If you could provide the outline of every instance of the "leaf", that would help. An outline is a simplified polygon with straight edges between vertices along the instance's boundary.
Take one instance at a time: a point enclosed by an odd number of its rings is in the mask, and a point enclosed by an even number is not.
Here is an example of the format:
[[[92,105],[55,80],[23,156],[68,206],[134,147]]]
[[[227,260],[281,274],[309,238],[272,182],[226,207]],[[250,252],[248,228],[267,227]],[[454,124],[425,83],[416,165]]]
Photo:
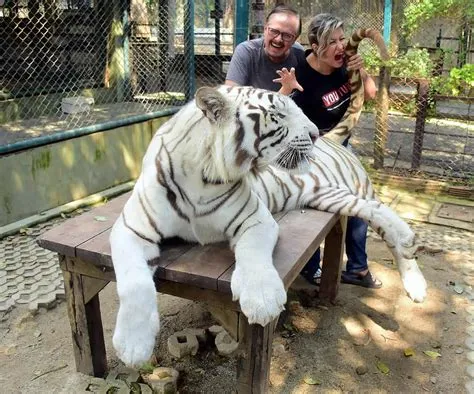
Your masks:
[[[381,372],[386,375],[390,372],[390,370],[388,366],[382,362],[381,361],[377,361],[376,365],[380,372]]]
[[[435,359],[442,356],[441,355],[441,354],[437,352],[428,350],[426,350],[422,352],[431,358]]]
[[[284,325],[283,323],[283,327],[287,330],[290,331],[294,331],[292,332],[296,331],[296,329],[293,325],[289,323],[285,323]]]
[[[305,377],[304,379],[304,383],[306,383],[308,385],[320,385],[321,383],[322,382],[318,379],[311,377]]]
[[[148,374],[152,374],[155,368],[155,367],[152,363],[146,362],[140,366],[139,371],[141,373]]]
[[[415,355],[415,353],[413,349],[411,348],[406,348],[405,350],[404,348],[404,353],[405,357],[410,357]]]
[[[107,217],[101,216],[95,216],[94,219],[95,220],[100,222],[104,222],[108,220]]]

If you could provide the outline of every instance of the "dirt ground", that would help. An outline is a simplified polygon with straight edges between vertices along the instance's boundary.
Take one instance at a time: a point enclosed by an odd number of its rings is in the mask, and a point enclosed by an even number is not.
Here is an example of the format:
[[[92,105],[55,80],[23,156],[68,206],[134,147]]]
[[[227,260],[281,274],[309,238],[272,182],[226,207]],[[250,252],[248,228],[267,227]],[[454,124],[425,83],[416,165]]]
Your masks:
[[[458,294],[463,283],[461,269],[465,256],[453,252],[427,253],[421,254],[418,260],[429,284],[428,298],[423,304],[414,304],[404,293],[398,273],[384,244],[370,237],[368,245],[371,270],[385,283],[381,290],[370,290],[348,285],[341,285],[337,304],[329,307],[318,306],[311,294],[314,288],[292,292],[291,299],[300,300],[302,304],[292,303],[283,329],[278,331],[275,336],[270,381],[270,393],[310,393],[314,392],[335,393],[343,392],[372,393],[457,393],[464,392],[467,349],[464,344],[468,301],[464,293]],[[51,310],[41,310],[34,316],[24,309],[17,308],[0,318],[0,393],[83,393],[87,387],[87,378],[75,370],[66,306],[63,301]],[[173,333],[188,327],[208,327],[216,322],[202,305],[171,296],[159,295],[162,329],[157,344],[156,355],[159,366],[170,366],[180,371],[179,392],[184,393],[232,393],[235,389],[235,358],[219,356],[213,347],[201,349],[196,356],[177,361],[172,359],[166,350],[166,339]],[[109,284],[101,294],[101,304],[109,367],[114,368],[120,365],[112,347],[111,341],[118,302],[114,284]],[[441,357],[431,358],[425,351],[440,353]],[[406,357],[404,351],[410,348],[414,354]]]

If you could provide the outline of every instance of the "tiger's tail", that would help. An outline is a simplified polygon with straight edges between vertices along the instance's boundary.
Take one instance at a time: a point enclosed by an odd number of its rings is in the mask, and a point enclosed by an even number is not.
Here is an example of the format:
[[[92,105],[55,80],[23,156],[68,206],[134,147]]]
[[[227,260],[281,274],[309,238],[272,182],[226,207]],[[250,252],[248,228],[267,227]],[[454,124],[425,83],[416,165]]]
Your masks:
[[[336,142],[341,143],[351,136],[352,129],[354,128],[358,121],[363,108],[364,100],[364,87],[359,70],[349,70],[348,75],[351,87],[351,97],[349,106],[339,123],[324,136]],[[345,51],[346,59],[357,53],[358,47],[360,43],[363,39],[368,38],[374,42],[378,49],[382,60],[387,61],[390,57],[382,36],[379,31],[370,28],[368,29],[357,29],[352,35],[346,47]]]
[[[415,253],[418,248],[415,234],[410,228],[408,224],[404,221],[389,207],[380,202],[373,200],[369,201],[357,197],[347,192],[345,197],[341,199],[339,194],[336,202],[327,197],[318,203],[318,209],[330,212],[336,212],[342,215],[359,217],[367,222],[373,230],[377,232],[385,242],[393,256],[398,269],[405,289],[411,298],[417,302],[422,302],[426,295],[427,284],[416,262]]]

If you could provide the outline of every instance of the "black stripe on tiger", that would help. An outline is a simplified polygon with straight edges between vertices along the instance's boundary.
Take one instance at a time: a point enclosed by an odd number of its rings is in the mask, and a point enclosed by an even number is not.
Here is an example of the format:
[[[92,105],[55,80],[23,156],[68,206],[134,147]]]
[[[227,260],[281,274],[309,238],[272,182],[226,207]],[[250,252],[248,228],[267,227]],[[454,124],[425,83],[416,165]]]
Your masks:
[[[213,198],[201,203],[204,205],[208,205],[217,202],[216,204],[204,211],[199,212],[195,208],[195,217],[203,217],[215,212],[217,210],[230,198],[231,198],[240,187],[242,185],[242,181],[240,180],[223,193]]]
[[[241,228],[244,223],[247,223],[247,220],[257,212],[259,207],[259,199],[255,200],[257,201],[256,208],[243,220],[240,223],[236,228],[232,236],[235,237],[236,237]],[[245,234],[245,231],[244,232]]]
[[[252,195],[252,193],[250,189],[248,191],[248,195],[246,200],[242,205],[240,208],[231,219],[224,229],[224,232],[226,235],[229,229],[237,219],[246,207],[248,204]]]
[[[142,196],[142,193],[138,192],[138,196],[140,205],[145,214],[150,225],[155,231],[159,238],[158,242],[159,241],[164,238],[163,237],[163,233],[159,230],[156,222],[153,218],[153,217],[149,212],[144,200],[144,198],[147,202],[149,207],[150,205],[147,199],[146,195]]]
[[[121,214],[125,227],[127,228],[134,233],[137,237],[141,238],[141,239],[153,244],[156,244],[160,241],[158,240],[156,241],[144,235],[140,232],[136,230],[127,223],[124,212],[123,210]]]

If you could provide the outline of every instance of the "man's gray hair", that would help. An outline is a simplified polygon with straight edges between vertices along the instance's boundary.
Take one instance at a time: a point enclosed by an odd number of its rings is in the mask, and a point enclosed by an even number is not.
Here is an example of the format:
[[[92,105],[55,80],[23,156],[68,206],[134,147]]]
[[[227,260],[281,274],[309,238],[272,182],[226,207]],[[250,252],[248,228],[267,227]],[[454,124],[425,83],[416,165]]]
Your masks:
[[[335,30],[339,28],[343,28],[343,21],[339,18],[332,15],[328,13],[323,13],[315,16],[311,21],[308,27],[308,40],[310,45],[317,44],[318,48],[315,55],[320,56],[325,51],[329,44],[329,40],[331,35]]]

